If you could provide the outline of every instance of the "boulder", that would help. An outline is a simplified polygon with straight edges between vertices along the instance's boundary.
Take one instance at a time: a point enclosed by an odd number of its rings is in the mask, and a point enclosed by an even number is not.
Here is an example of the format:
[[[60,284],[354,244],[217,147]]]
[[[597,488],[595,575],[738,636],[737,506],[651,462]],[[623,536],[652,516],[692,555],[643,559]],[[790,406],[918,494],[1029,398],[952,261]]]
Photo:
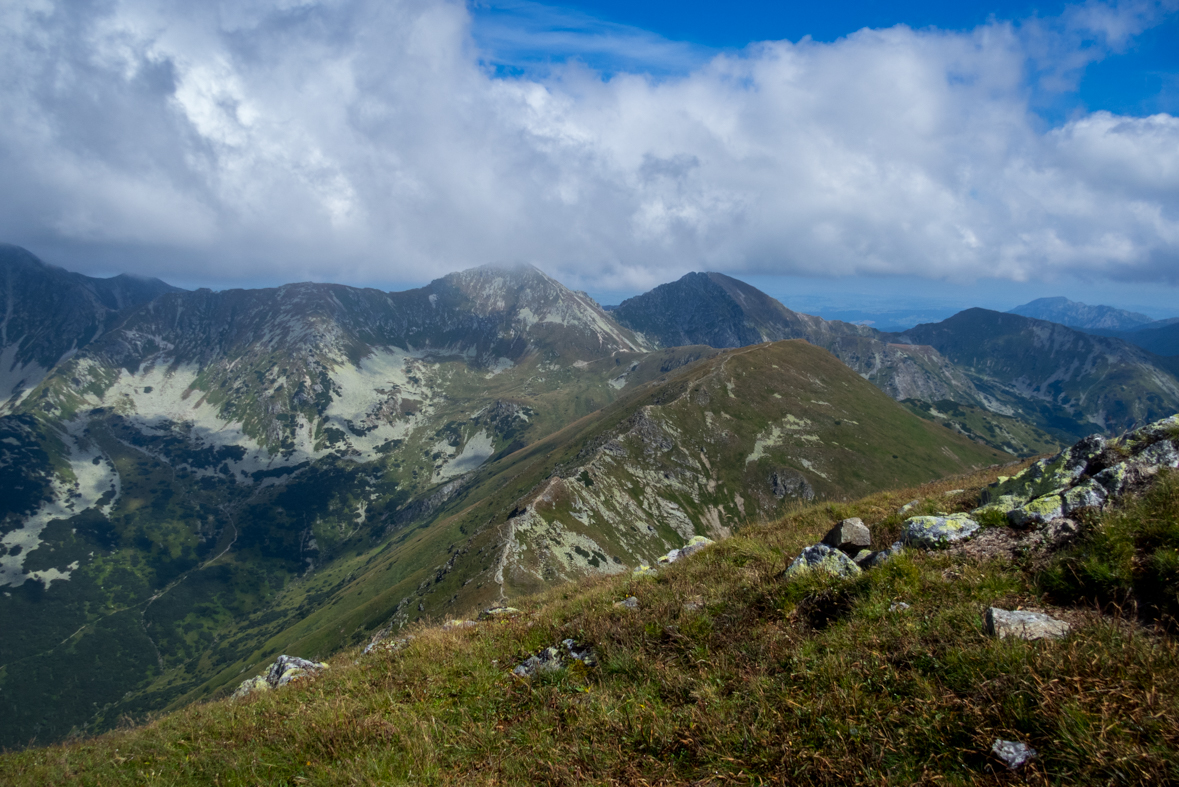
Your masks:
[[[992,753],[1005,764],[1008,769],[1012,771],[1017,770],[1031,760],[1037,758],[1037,751],[1024,743],[997,739],[992,746]]]
[[[270,690],[271,686],[267,681],[265,676],[260,675],[248,679],[242,682],[232,695],[232,699],[239,699],[254,693],[266,692]]]
[[[266,676],[267,681],[274,689],[283,686],[295,679],[312,675],[329,667],[326,663],[311,661],[293,656],[280,655],[274,664],[272,664]]]
[[[597,665],[597,659],[591,647],[578,645],[573,639],[566,639],[558,646],[549,647],[529,657],[513,669],[513,674],[522,677],[531,677],[538,674],[555,672],[567,668],[572,662],[577,662],[586,667],[593,667]]]
[[[311,676],[328,667],[327,663],[315,662],[292,656],[280,655],[265,674],[256,676],[243,682],[233,694],[233,698],[240,698],[258,692],[267,691],[284,686],[298,678]]]
[[[986,612],[985,620],[987,632],[991,635],[1001,638],[1008,638],[1012,637],[1027,640],[1056,639],[1066,636],[1070,630],[1069,624],[1042,613],[1018,610],[1012,611],[991,607]]]
[[[966,514],[959,513],[943,516],[922,516],[912,517],[904,522],[900,543],[904,546],[932,549],[969,538],[979,530],[980,526]]]
[[[1028,502],[1023,505],[1008,512],[1007,516],[1010,523],[1017,527],[1028,527],[1045,523],[1064,515],[1065,500],[1059,493],[1040,497]]]
[[[646,564],[641,564],[632,571],[632,576],[637,577],[643,577],[654,576],[659,572],[653,567]]]
[[[510,619],[517,616],[522,613],[519,609],[508,606],[500,606],[487,609],[482,611],[478,616],[478,621]]]
[[[855,555],[861,550],[869,548],[871,544],[871,534],[860,518],[850,518],[844,520],[828,531],[822,540],[823,544],[840,550],[850,555]]]
[[[677,549],[674,549],[657,559],[657,562],[662,564],[667,563],[672,563],[679,559],[681,555],[681,550]]]
[[[1063,496],[1063,514],[1067,515],[1082,508],[1098,508],[1102,506],[1109,494],[1104,487],[1091,479],[1066,491]]]
[[[802,552],[791,564],[783,574],[788,577],[797,576],[812,571],[823,571],[836,576],[849,577],[860,575],[861,569],[843,552],[824,544],[818,544],[805,548]]]
[[[857,559],[857,563],[864,569],[870,569],[881,565],[902,552],[904,548],[901,542],[897,541],[887,548],[876,552],[872,552],[866,559],[861,562]]]
[[[698,535],[692,537],[685,546],[679,550],[679,557],[683,558],[695,553],[715,543],[713,540],[703,536]]]

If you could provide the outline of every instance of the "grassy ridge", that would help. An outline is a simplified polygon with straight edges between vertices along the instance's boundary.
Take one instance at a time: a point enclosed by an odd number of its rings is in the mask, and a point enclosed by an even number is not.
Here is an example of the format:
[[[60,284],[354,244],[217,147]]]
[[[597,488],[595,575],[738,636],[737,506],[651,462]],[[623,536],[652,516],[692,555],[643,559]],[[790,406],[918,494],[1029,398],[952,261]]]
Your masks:
[[[988,752],[995,737],[1026,741],[1042,755],[1020,775],[1032,783],[1168,783],[1179,780],[1179,648],[1173,638],[1127,620],[1077,609],[1056,612],[1074,622],[1074,633],[1063,641],[1034,643],[991,639],[983,633],[982,612],[988,606],[1044,605],[1042,577],[1034,564],[913,551],[851,582],[812,578],[786,583],[779,576],[791,557],[840,518],[855,515],[872,524],[876,541],[887,544],[900,529],[899,504],[921,497],[920,511],[968,509],[988,475],[979,474],[912,489],[878,494],[853,503],[813,506],[743,533],[661,572],[657,579],[602,578],[552,590],[527,602],[520,618],[456,630],[418,628],[415,640],[398,652],[342,653],[323,676],[252,700],[195,705],[138,729],[0,757],[0,780],[7,784],[81,783],[90,784],[536,784],[999,783],[1009,780]],[[521,681],[509,669],[529,654],[568,636],[596,645],[600,667]],[[1174,473],[1144,502],[1156,516],[1179,517]],[[639,598],[637,611],[612,606],[626,594]],[[1090,542],[1084,540],[1059,560],[1076,559]],[[889,612],[894,600],[913,605],[904,612]],[[1104,532],[1106,521],[1092,521],[1089,533]]]

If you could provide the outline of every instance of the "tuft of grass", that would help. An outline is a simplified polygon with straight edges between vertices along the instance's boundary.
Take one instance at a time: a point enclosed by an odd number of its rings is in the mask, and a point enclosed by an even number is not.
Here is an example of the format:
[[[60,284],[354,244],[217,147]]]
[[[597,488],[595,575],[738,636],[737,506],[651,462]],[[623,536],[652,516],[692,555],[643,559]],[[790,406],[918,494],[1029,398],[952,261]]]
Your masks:
[[[661,570],[655,578],[601,577],[518,601],[522,615],[465,629],[413,628],[416,639],[396,652],[342,652],[322,676],[253,698],[193,705],[138,728],[0,757],[0,782],[14,785],[77,782],[91,784],[555,785],[788,784],[994,784],[1012,780],[988,752],[996,737],[1027,742],[1041,753],[1017,778],[1036,784],[1163,784],[1179,780],[1179,648],[1174,638],[1117,618],[1063,610],[1077,624],[1069,638],[1052,642],[999,641],[984,634],[983,613],[988,606],[1046,605],[1039,574],[1023,564],[912,550],[850,581],[812,574],[789,582],[781,577],[787,562],[842,517],[860,516],[881,545],[890,543],[901,521],[896,508],[916,496],[950,508],[968,505],[969,494],[946,503],[946,489],[980,486],[991,478],[984,474],[921,488],[799,510],[777,522],[746,527],[740,534]],[[595,646],[600,666],[523,680],[510,673],[529,654],[568,637]],[[635,611],[612,606],[630,594],[639,600]],[[896,600],[912,605],[905,611],[890,611]]]
[[[1040,581],[1044,590],[1060,603],[1085,604],[1133,609],[1146,620],[1161,622],[1174,629],[1179,622],[1179,473],[1164,470],[1146,494],[1118,511],[1102,516],[1090,516],[1084,522],[1083,534],[1074,546],[1058,556],[1043,572]]]

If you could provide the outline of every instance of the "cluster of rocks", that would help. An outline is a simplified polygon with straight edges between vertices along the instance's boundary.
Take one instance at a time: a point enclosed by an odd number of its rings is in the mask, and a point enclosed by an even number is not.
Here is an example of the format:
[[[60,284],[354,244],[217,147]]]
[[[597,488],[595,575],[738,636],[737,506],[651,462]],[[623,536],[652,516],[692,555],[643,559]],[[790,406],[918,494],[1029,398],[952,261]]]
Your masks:
[[[858,518],[850,518],[842,521],[830,530],[819,543],[805,548],[786,570],[784,575],[790,577],[817,570],[844,577],[856,576],[862,571],[882,564],[903,550],[903,546],[899,541],[884,550],[874,551],[870,548],[872,540],[870,529]]]
[[[587,668],[597,666],[597,660],[592,647],[579,645],[572,639],[566,639],[558,646],[551,646],[530,656],[513,669],[513,674],[522,677],[531,677],[535,675],[560,671],[575,663],[582,665]]]
[[[1013,477],[1003,478],[983,490],[980,507],[971,513],[978,515],[985,511],[999,511],[1016,527],[1030,527],[1067,517],[1081,509],[1102,507],[1109,501],[1144,486],[1161,468],[1179,468],[1179,414],[1130,432],[1119,438],[1108,440],[1100,436],[1087,437],[1053,457],[1036,462]]]
[[[232,696],[237,699],[253,694],[272,690],[286,685],[296,679],[312,676],[329,667],[326,663],[312,661],[292,656],[280,655],[265,673],[243,681]]]
[[[685,546],[678,549],[674,549],[657,559],[655,567],[643,563],[633,571],[633,575],[638,576],[655,575],[658,566],[669,564],[688,556],[714,543],[712,539],[698,535],[692,537]]]

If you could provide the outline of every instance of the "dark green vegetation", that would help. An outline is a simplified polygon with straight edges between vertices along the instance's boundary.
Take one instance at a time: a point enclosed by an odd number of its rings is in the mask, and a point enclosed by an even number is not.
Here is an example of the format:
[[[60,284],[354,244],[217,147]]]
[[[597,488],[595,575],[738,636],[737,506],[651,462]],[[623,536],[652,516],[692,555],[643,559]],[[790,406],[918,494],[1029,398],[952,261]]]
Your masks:
[[[1053,453],[1062,447],[1059,440],[1046,432],[1022,420],[1006,416],[978,407],[949,400],[930,402],[909,398],[902,403],[918,416],[935,421],[970,438],[1020,457],[1028,457]]]
[[[1085,535],[1073,548],[1056,558],[1043,573],[1042,585],[1060,603],[1088,604],[1136,615],[1164,626],[1173,632],[1179,630],[1179,473],[1171,472],[1165,476],[1143,497],[1121,511],[1090,523]]]
[[[920,510],[970,510],[991,473],[883,493],[852,502],[805,506],[775,522],[754,526],[649,578],[604,577],[560,587],[521,602],[522,616],[453,630],[415,626],[416,639],[402,649],[342,653],[320,677],[250,699],[193,705],[141,728],[0,757],[0,775],[7,785],[82,782],[100,784],[686,784],[989,784],[1013,780],[988,752],[996,737],[1027,742],[1041,754],[1015,780],[1048,784],[1166,784],[1179,778],[1179,648],[1172,636],[1125,618],[1084,609],[1051,609],[1073,622],[1073,634],[1055,643],[992,639],[983,632],[983,611],[989,606],[1046,606],[1041,561],[911,551],[851,581],[812,576],[786,583],[780,575],[790,559],[843,517],[859,516],[872,525],[876,544],[889,544],[900,528],[899,504],[917,496]],[[526,655],[568,637],[596,646],[599,667],[522,680],[509,673]],[[1139,503],[1086,523],[1087,538],[1110,527],[1132,531],[1136,514],[1179,517],[1173,474]],[[612,604],[630,594],[639,600],[633,612]],[[909,610],[889,611],[895,600],[911,604]],[[1139,536],[1153,527],[1141,520]]]

